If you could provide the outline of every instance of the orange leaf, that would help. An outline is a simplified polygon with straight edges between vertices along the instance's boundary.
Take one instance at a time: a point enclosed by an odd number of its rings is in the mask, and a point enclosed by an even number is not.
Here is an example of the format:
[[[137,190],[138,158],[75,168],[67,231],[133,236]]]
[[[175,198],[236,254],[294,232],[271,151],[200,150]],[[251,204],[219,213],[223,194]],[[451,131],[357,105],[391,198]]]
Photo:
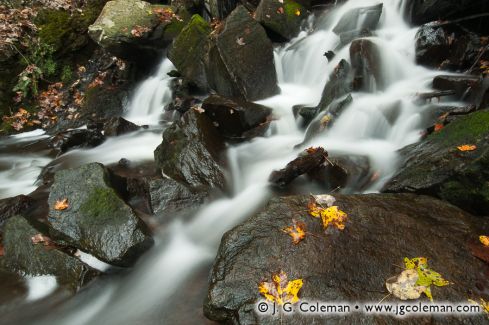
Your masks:
[[[292,237],[293,244],[297,244],[304,239],[306,234],[305,231],[305,224],[301,222],[297,222],[296,220],[293,220],[293,225],[285,228],[284,227],[283,232],[287,233],[288,235]]]
[[[261,282],[259,285],[259,292],[269,301],[278,303],[279,305],[283,305],[285,303],[295,303],[299,301],[298,294],[303,284],[303,279],[297,279],[289,281],[287,276],[285,272],[281,271],[277,274],[273,274],[271,282]]]
[[[68,199],[66,198],[62,200],[57,200],[54,206],[54,209],[60,211],[66,210],[69,206]]]
[[[473,151],[477,149],[477,146],[476,145],[472,145],[467,144],[459,146],[458,145],[457,149],[463,152],[468,151]]]
[[[489,237],[487,236],[479,236],[479,239],[482,244],[487,247],[489,247]]]
[[[38,244],[40,243],[44,245],[45,246],[53,246],[54,244],[50,238],[39,233],[32,237],[31,238],[32,243],[34,244]]]
[[[441,123],[436,123],[434,126],[434,131],[436,132],[441,130],[442,128],[443,130],[444,125]]]

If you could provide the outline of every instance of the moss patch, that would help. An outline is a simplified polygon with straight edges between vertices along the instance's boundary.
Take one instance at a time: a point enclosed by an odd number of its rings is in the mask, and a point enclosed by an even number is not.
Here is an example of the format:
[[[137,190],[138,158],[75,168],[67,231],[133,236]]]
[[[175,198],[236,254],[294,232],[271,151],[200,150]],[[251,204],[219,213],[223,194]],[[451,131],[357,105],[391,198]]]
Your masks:
[[[98,223],[103,224],[108,221],[112,222],[118,219],[118,216],[127,214],[124,204],[122,201],[113,190],[109,188],[98,187],[93,189],[85,202],[80,206],[80,212],[87,218],[86,220],[92,224],[94,220]]]
[[[431,135],[427,140],[438,142],[446,146],[456,146],[467,143],[474,143],[480,140],[485,136],[489,134],[489,110],[484,110],[482,111],[476,112],[469,115],[467,117],[461,118],[453,122],[438,132]]]

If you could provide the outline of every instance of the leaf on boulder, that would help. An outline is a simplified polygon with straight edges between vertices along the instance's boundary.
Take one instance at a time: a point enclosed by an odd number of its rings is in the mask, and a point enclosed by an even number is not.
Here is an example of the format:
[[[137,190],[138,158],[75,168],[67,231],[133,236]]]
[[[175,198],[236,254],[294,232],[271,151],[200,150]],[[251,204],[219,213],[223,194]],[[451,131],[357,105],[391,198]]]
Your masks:
[[[32,237],[31,236],[31,241],[34,245],[38,244],[42,244],[48,248],[54,248],[58,246],[50,239],[50,238],[39,233]]]
[[[477,146],[476,145],[472,145],[466,144],[464,145],[458,146],[457,148],[458,150],[463,152],[468,151],[473,151],[477,149]]]
[[[416,282],[416,286],[422,286],[426,287],[425,294],[432,302],[433,298],[431,292],[431,285],[439,286],[445,286],[451,283],[444,279],[439,273],[434,271],[428,267],[427,258],[421,257],[410,259],[406,257],[404,261],[407,270],[415,270],[418,274],[418,278]]]
[[[340,210],[338,206],[334,206],[335,198],[329,195],[323,195],[321,196],[313,196],[309,202],[308,205],[309,214],[314,217],[320,217],[322,221],[324,230],[326,229],[331,225],[336,227],[337,229],[342,230],[345,228],[345,224],[347,215],[344,211]],[[323,206],[324,203],[327,207]]]
[[[297,244],[304,239],[306,235],[305,228],[305,224],[301,222],[297,222],[296,220],[293,220],[293,225],[285,228],[282,231],[286,233],[293,238],[292,239],[292,240],[294,244]]]
[[[480,237],[479,235],[479,240],[482,244],[483,245],[487,247],[489,247],[489,237],[487,236],[485,236],[481,235]]]
[[[59,200],[56,201],[54,205],[54,209],[58,211],[62,211],[68,209],[69,207],[68,199],[66,197],[65,199]]]
[[[416,284],[419,278],[417,271],[413,269],[408,269],[403,271],[400,275],[389,278],[386,282],[386,287],[389,293],[402,300],[407,300],[418,299],[421,295],[426,290],[426,286],[421,286]]]
[[[298,293],[302,287],[303,283],[303,279],[297,279],[289,281],[287,276],[285,272],[281,271],[277,274],[273,274],[271,282],[261,282],[259,285],[259,292],[269,301],[278,303],[279,305],[283,305],[285,303],[295,303],[299,301]]]

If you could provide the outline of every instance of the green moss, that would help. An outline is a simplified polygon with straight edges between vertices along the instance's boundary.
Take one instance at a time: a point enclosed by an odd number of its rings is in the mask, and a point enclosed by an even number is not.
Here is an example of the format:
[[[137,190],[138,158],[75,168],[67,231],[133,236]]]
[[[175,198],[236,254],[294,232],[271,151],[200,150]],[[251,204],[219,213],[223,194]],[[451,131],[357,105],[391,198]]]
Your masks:
[[[480,140],[484,136],[489,134],[489,111],[487,110],[477,112],[473,113],[463,118],[461,118],[451,123],[441,130],[431,135],[428,140],[439,142],[447,146],[453,146],[468,143],[475,143]]]
[[[291,0],[286,0],[284,6],[284,12],[286,16],[286,18],[290,21],[302,20],[301,15],[304,15],[305,11],[305,8],[301,5]],[[296,13],[298,10],[300,13],[298,16]]]
[[[84,215],[89,222],[93,222],[93,220],[97,220],[97,222],[101,222],[105,221],[112,220],[122,213],[124,206],[121,202],[121,200],[114,191],[113,189],[99,187],[92,190],[89,196],[80,208],[80,212]]]

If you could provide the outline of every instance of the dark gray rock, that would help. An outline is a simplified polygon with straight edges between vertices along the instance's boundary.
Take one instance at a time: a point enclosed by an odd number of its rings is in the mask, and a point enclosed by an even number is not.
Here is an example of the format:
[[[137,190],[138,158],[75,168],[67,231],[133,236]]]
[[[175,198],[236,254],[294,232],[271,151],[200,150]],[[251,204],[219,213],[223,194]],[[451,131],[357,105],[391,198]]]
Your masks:
[[[76,291],[83,285],[87,283],[100,273],[93,269],[76,258],[67,254],[56,247],[47,246],[42,243],[34,244],[31,238],[41,233],[30,225],[28,221],[22,216],[14,216],[5,224],[4,241],[3,239],[5,253],[4,260],[4,267],[10,271],[23,275],[37,276],[44,275],[56,276],[58,283],[68,286],[71,290]]]
[[[299,33],[302,21],[308,16],[307,9],[297,2],[292,0],[284,0],[282,3],[275,0],[262,0],[258,6],[255,13],[255,19],[262,24],[265,28],[271,32],[270,36],[277,35],[284,40],[289,40],[294,37]]]
[[[431,288],[435,301],[466,302],[468,297],[488,296],[482,293],[488,286],[487,280],[481,271],[488,269],[484,263],[471,255],[466,246],[467,240],[478,235],[479,220],[448,204],[428,197],[411,195],[373,194],[369,195],[336,195],[336,205],[348,215],[345,229],[341,231],[335,228],[324,231],[319,220],[307,215],[308,196],[292,196],[272,199],[264,209],[224,235],[210,276],[209,291],[204,307],[205,316],[222,323],[239,324],[399,324],[399,319],[387,317],[377,318],[354,313],[347,316],[302,316],[298,314],[287,316],[259,317],[255,311],[255,303],[263,298],[258,291],[259,282],[270,281],[272,274],[283,270],[290,279],[303,279],[304,283],[299,293],[301,301],[313,301],[380,302],[386,295],[385,281],[390,277],[399,274],[404,257],[426,257],[430,267],[439,272],[453,284],[447,286]],[[469,318],[458,316],[437,317],[427,316],[403,319],[402,324],[466,324],[486,324],[486,315],[481,314]],[[304,223],[309,235],[297,245],[293,244],[291,238],[281,230],[293,224],[293,219]],[[392,296],[384,302],[395,303],[401,302]],[[422,302],[429,303],[428,298],[422,298]]]
[[[202,107],[205,111],[205,113],[215,124],[220,134],[227,138],[235,139],[238,138],[243,138],[243,134],[247,131],[251,130],[268,121],[268,117],[272,114],[272,109],[265,106],[240,100],[233,100],[216,95],[212,95],[203,101]]]
[[[60,153],[64,153],[68,151],[73,149],[84,148],[92,148],[97,146],[101,144],[105,141],[105,137],[100,131],[91,129],[76,129],[72,130],[64,131],[58,133],[50,139],[50,146],[54,149]]]
[[[24,213],[34,205],[34,201],[31,197],[24,195],[20,195],[18,196],[4,199],[0,200],[0,240],[1,238],[1,231],[5,222],[10,218],[16,215]]]
[[[196,188],[198,187],[224,189],[225,185],[225,178],[223,166],[223,158],[224,141],[211,121],[205,114],[201,114],[192,109],[183,115],[181,119],[164,131],[162,144],[155,151],[155,161],[164,174],[177,181],[188,186]]]
[[[485,110],[476,112],[458,119],[431,135],[421,142],[407,147],[401,150],[401,155],[404,161],[399,171],[390,182],[385,185],[384,192],[412,192],[432,195],[448,201],[470,212],[481,215],[489,215],[489,146],[489,111]],[[468,144],[477,146],[476,150],[462,152],[456,148]]]
[[[137,217],[133,211],[118,195],[110,185],[108,172],[102,164],[92,163],[73,169],[57,171],[51,190],[48,201],[50,209],[48,220],[48,224],[50,228],[50,234],[53,239],[76,247],[93,255],[103,261],[116,265],[127,266],[133,264],[141,254],[149,248],[153,242],[144,223]],[[68,199],[69,209],[59,211],[54,209],[55,202]]]
[[[128,133],[136,131],[140,129],[140,127],[132,122],[128,121],[121,117],[113,117],[109,119],[104,123],[104,135],[107,136],[117,136]]]
[[[385,89],[386,85],[381,73],[382,61],[379,49],[375,43],[368,39],[360,39],[352,42],[350,48],[350,58],[354,76],[353,77],[353,89],[359,91],[366,91],[370,92]]]
[[[209,7],[212,18],[215,18],[221,20],[225,19],[241,2],[237,0],[209,0]]]
[[[325,86],[322,93],[321,99],[317,107],[318,112],[325,110],[335,99],[338,99],[351,92],[352,88],[351,67],[349,63],[345,60],[341,60],[334,70],[331,74],[328,81]]]
[[[214,90],[220,95],[230,98],[238,97],[250,101],[256,101],[277,94],[279,90],[278,88],[271,41],[269,40],[263,27],[251,17],[249,12],[243,6],[239,6],[229,15],[225,22],[223,31],[211,40],[210,49],[206,61],[206,73],[210,88]]]
[[[339,35],[346,32],[350,32],[360,28],[360,30],[365,29],[373,30],[377,27],[383,8],[383,4],[379,4],[377,5],[352,9],[343,15],[337,25],[333,28],[333,32]]]

